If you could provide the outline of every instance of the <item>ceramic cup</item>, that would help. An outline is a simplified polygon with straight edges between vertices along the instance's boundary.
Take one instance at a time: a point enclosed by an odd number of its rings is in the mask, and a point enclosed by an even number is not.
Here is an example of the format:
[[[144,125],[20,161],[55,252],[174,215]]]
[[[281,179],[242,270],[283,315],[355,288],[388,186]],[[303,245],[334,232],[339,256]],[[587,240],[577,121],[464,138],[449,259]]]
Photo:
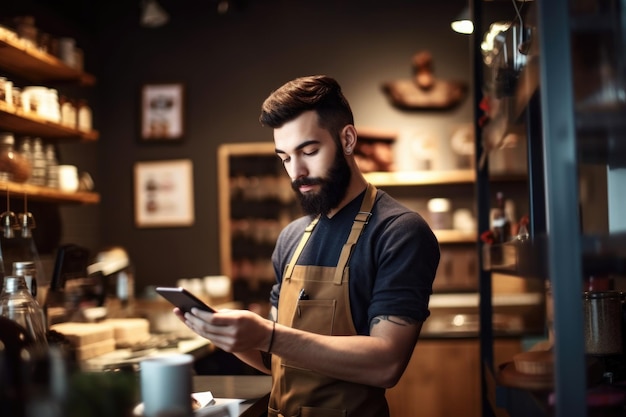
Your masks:
[[[192,388],[193,356],[185,354],[177,354],[146,359],[140,362],[140,383],[144,417],[187,417],[192,415]]]

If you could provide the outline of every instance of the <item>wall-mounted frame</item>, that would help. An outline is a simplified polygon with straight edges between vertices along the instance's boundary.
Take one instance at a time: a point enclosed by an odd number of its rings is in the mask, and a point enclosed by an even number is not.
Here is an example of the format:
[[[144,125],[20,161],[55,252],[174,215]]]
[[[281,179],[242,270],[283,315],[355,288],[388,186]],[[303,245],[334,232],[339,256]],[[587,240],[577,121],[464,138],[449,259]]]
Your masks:
[[[147,84],[142,87],[141,97],[141,137],[142,141],[176,141],[181,140],[184,134],[184,86],[180,83],[172,83],[164,84]]]
[[[134,187],[135,221],[136,226],[141,228],[156,227],[174,227],[189,226],[194,223],[193,169],[191,159],[138,162],[134,164]]]

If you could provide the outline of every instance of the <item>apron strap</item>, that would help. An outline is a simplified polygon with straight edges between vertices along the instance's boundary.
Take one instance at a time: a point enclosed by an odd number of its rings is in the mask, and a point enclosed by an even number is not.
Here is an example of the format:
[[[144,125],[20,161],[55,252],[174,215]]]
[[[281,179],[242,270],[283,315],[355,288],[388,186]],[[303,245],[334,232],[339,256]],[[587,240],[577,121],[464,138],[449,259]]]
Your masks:
[[[376,187],[368,183],[367,190],[359,211],[355,217],[350,234],[342,249],[337,266],[335,270],[333,281],[335,285],[341,285],[345,269],[348,264],[353,249],[365,226],[368,222],[372,214],[371,211],[373,207],[377,191]]]
[[[305,246],[320,218],[319,214],[307,227],[288,265],[285,274],[283,278],[289,280],[291,277],[297,261]]]

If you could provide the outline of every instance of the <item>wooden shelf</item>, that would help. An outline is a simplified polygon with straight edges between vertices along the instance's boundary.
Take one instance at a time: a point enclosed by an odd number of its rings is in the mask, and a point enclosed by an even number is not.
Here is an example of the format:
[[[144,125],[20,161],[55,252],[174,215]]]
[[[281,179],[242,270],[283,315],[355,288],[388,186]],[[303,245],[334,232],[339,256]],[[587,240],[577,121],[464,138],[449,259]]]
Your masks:
[[[0,101],[0,128],[19,134],[31,136],[39,136],[47,138],[62,139],[70,139],[82,141],[94,141],[98,139],[99,133],[94,130],[87,132],[80,131],[57,123],[46,120],[40,117],[35,113],[27,113],[10,106],[5,102]]]
[[[77,82],[82,85],[89,86],[94,85],[96,80],[93,75],[78,70],[68,66],[56,57],[38,49],[33,45],[23,41],[13,32],[0,27],[0,66],[10,72],[34,82],[40,82],[44,83],[61,81],[66,82]]]
[[[449,171],[406,171],[384,172],[371,172],[363,174],[367,181],[377,186],[395,186],[418,185],[424,185],[462,183],[470,183],[475,181],[475,174],[473,170],[451,170]]]
[[[367,181],[377,186],[403,186],[426,185],[461,184],[474,183],[476,179],[475,170],[466,170],[418,171],[375,172],[364,173],[364,175]],[[522,181],[526,179],[526,174],[499,174],[492,179],[495,181]]]
[[[477,234],[474,232],[466,232],[459,230],[432,230],[440,243],[477,243]]]
[[[10,182],[0,182],[0,194],[3,195],[8,190],[10,196],[17,198],[21,198],[26,194],[29,200],[36,201],[63,203],[92,204],[96,204],[100,202],[100,196],[98,193],[81,191],[75,192],[65,192],[53,188]]]
[[[70,67],[56,57],[41,51],[36,46],[22,40],[13,32],[0,26],[0,68],[29,81],[45,84],[53,82],[69,82],[87,86],[95,85],[95,77],[82,71]],[[82,141],[96,141],[100,134],[96,131],[83,132],[45,119],[35,113],[25,112],[0,100],[0,129],[27,136],[37,136],[49,139],[66,139]],[[0,182],[0,190],[7,192],[12,198],[22,198],[26,195],[29,200],[59,203],[94,204],[100,203],[100,194],[92,192],[65,192],[52,188],[12,182]]]

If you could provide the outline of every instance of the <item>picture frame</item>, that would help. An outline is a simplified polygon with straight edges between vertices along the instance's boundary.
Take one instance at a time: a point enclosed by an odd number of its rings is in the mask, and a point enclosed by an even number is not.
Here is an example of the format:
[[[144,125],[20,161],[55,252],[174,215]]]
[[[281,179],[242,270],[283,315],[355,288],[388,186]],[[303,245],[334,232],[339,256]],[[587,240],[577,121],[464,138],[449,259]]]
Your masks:
[[[142,87],[141,98],[141,139],[146,142],[159,141],[177,141],[182,140],[185,132],[184,119],[184,87],[182,83],[161,83],[159,84],[147,84]]]
[[[182,159],[178,160],[150,161],[136,162],[134,166],[134,183],[135,225],[140,228],[161,227],[181,227],[193,225],[195,220],[194,207],[193,167],[191,159]]]

